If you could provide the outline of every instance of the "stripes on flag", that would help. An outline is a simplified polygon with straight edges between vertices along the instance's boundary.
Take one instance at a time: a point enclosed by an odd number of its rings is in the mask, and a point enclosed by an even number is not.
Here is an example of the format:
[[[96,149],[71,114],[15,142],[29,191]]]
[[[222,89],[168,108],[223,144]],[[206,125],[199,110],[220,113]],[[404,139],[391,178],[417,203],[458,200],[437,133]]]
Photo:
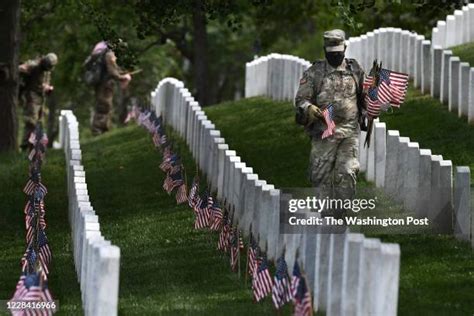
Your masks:
[[[207,192],[206,192],[204,197],[203,198],[199,197],[197,203],[198,203],[194,208],[195,216],[195,229],[201,229],[205,228],[209,226],[209,222],[210,216],[208,208],[208,199]]]
[[[221,231],[219,235],[219,237],[217,249],[226,252],[229,250],[229,244],[231,227],[228,213],[226,211],[223,216],[223,223]]]
[[[296,261],[295,263],[292,280],[292,285],[291,283],[293,297],[294,307],[294,316],[312,316],[312,310],[311,295],[307,285],[305,277],[302,275],[298,264]]]
[[[209,228],[214,231],[218,231],[221,228],[222,224],[223,216],[223,212],[217,200],[218,199],[214,199],[210,196],[208,200],[208,207],[210,215],[210,223]]]
[[[192,208],[194,208],[196,204],[198,195],[199,187],[199,179],[197,175],[196,175],[193,180],[191,188],[189,192],[188,199],[188,205]]]
[[[186,184],[184,181],[179,187],[176,194],[176,198],[177,204],[181,204],[186,202],[188,201],[187,194],[187,189]]]
[[[257,259],[258,264],[253,277],[252,282],[252,288],[254,297],[256,302],[258,302],[264,298],[272,292],[272,279],[269,272],[266,257],[262,256]]]
[[[252,235],[250,238],[250,243],[248,248],[247,257],[247,264],[248,262],[247,270],[248,276],[249,274],[252,278],[253,277],[256,271],[257,267],[257,245]]]
[[[334,109],[332,104],[329,104],[323,111],[323,116],[327,127],[326,128],[322,135],[322,139],[324,139],[334,134],[335,124],[333,120],[334,114]]]
[[[276,271],[273,284],[272,291],[272,300],[276,309],[280,309],[284,305],[292,300],[293,298],[290,279],[288,274],[286,262],[283,255],[277,259]]]

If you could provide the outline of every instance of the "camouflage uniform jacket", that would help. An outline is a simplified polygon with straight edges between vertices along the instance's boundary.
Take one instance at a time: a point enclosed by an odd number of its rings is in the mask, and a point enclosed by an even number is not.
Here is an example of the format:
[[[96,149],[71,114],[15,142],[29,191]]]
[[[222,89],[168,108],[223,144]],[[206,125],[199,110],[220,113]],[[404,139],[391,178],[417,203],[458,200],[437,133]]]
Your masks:
[[[315,105],[322,109],[332,103],[334,107],[334,115],[333,119],[336,125],[336,136],[340,138],[352,137],[358,130],[361,117],[365,109],[363,93],[363,88],[364,72],[355,59],[345,59],[341,65],[335,68],[328,64],[327,60],[319,60],[313,63],[313,65],[303,73],[298,91],[295,98],[296,120],[298,124],[305,125],[306,132],[313,138],[320,138],[326,126],[322,120],[309,125],[307,123],[306,110],[310,104]]]

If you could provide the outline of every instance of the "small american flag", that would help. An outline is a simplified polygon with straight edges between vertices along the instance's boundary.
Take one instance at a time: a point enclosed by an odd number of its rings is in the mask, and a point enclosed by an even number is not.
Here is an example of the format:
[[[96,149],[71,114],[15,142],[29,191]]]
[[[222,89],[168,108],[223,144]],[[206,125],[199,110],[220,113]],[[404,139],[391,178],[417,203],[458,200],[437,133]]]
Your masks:
[[[196,204],[198,195],[199,187],[199,177],[196,175],[193,180],[191,188],[189,194],[188,199],[188,203],[191,208],[194,208]]]
[[[209,228],[212,230],[217,231],[221,228],[222,224],[223,213],[221,208],[217,200],[212,198],[212,196],[209,196],[208,201],[208,208],[210,215],[210,224]]]
[[[277,261],[276,271],[273,284],[272,291],[272,298],[275,308],[279,309],[285,304],[291,301],[293,298],[289,276],[287,270],[287,265],[283,255]]]
[[[335,124],[333,120],[334,112],[333,114],[334,109],[332,104],[330,104],[323,110],[323,114],[325,122],[327,126],[325,130],[322,135],[322,139],[324,139],[334,134]]]
[[[229,240],[231,228],[230,222],[228,217],[228,213],[226,212],[223,217],[223,223],[221,231],[219,237],[217,249],[227,252],[229,248]]]
[[[293,270],[293,273],[291,281],[291,288],[292,296],[295,297],[296,295],[297,289],[299,285],[299,283],[301,279],[301,274],[299,266],[297,262],[295,262]]]
[[[180,186],[185,183],[184,182],[181,172],[178,172],[174,174],[168,174],[164,182],[163,187],[169,195],[173,190],[175,188]]]
[[[380,114],[382,105],[381,102],[378,97],[378,89],[375,87],[370,87],[366,95],[365,100],[367,107],[367,111],[369,116],[373,118],[378,117]]]
[[[312,315],[312,311],[311,296],[306,284],[306,281],[304,277],[301,273],[299,266],[297,262],[295,262],[292,279],[291,286],[292,293],[293,297],[293,301],[295,306],[294,311],[294,316],[307,316]]]
[[[47,281],[41,281],[41,277],[38,272],[26,275],[22,275],[17,285],[17,289],[11,301],[20,301],[18,300],[29,302],[53,302],[53,299],[47,285]],[[36,309],[29,308],[25,309],[12,311],[12,315],[37,315],[46,316],[53,315],[57,308],[41,309]]]
[[[38,235],[38,245],[39,259],[40,263],[44,269],[45,273],[49,275],[49,271],[48,268],[50,264],[52,257],[51,251],[48,242],[45,232],[41,230],[39,230]]]
[[[188,201],[187,194],[187,189],[186,184],[184,181],[183,184],[180,185],[177,192],[176,197],[177,204],[181,204],[186,202]]]
[[[294,311],[294,316],[312,316],[312,308],[311,295],[309,290],[306,284],[306,279],[301,275],[298,286],[296,290],[296,294],[293,299],[295,304]]]
[[[389,102],[392,106],[399,107],[404,101],[407,90],[408,84],[408,75],[403,73],[396,72],[385,69],[381,69],[379,73],[380,78],[379,89],[379,98],[383,101]]]
[[[257,245],[252,235],[250,238],[250,244],[248,248],[247,257],[248,266],[247,269],[247,273],[252,277],[253,277],[256,271],[257,267]]]
[[[26,293],[28,289],[25,286],[26,273],[22,273],[18,282],[16,286],[16,289],[14,294],[12,298],[12,300],[20,300]]]
[[[237,228],[232,228],[231,231],[229,238],[230,250],[230,262],[232,270],[233,271],[237,271],[239,258],[240,256],[241,249],[245,248],[244,247],[243,241],[240,233]]]
[[[252,287],[255,300],[258,302],[264,298],[272,292],[272,279],[269,272],[266,258],[264,256],[257,258],[258,265],[253,277],[252,283]]]
[[[210,216],[208,209],[208,194],[206,191],[204,197],[199,197],[198,203],[194,208],[196,218],[195,219],[195,229],[201,229],[205,228],[209,226],[209,222]]]
[[[35,267],[37,256],[35,251],[31,244],[30,244],[21,259],[22,271],[26,271],[33,270]]]

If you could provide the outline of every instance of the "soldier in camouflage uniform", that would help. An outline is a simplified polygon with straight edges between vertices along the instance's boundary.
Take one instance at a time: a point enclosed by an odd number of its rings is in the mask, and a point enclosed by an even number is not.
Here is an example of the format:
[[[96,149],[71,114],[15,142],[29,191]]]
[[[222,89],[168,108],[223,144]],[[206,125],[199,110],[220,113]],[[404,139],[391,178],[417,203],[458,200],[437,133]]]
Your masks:
[[[358,155],[358,141],[359,123],[365,112],[362,93],[364,73],[356,60],[344,58],[345,48],[345,33],[341,30],[333,30],[324,33],[324,46],[326,59],[317,61],[307,70],[303,73],[295,100],[296,119],[299,124],[304,125],[306,131],[312,139],[309,173],[312,184],[316,187],[319,198],[332,198],[349,199],[355,196],[356,178],[359,170]],[[322,134],[326,127],[323,116],[323,109],[330,104],[333,104],[333,120],[336,126],[332,136],[322,139]],[[334,210],[336,216],[342,216],[342,210]]]
[[[24,149],[28,147],[28,140],[30,133],[34,131],[36,125],[43,114],[43,107],[45,94],[52,92],[53,87],[50,83],[51,73],[58,60],[57,56],[53,53],[51,53],[36,59],[27,61],[19,66],[19,72],[22,83],[20,89],[20,99],[23,100],[24,106],[24,131],[23,140],[21,146]]]
[[[115,53],[106,47],[108,46],[103,42],[97,44],[92,54],[99,54],[104,53],[105,72],[100,82],[95,86],[96,104],[91,127],[93,135],[99,135],[109,130],[111,126],[113,104],[113,100],[115,85],[115,81],[119,81],[122,88],[125,88],[131,80],[131,74],[121,74],[119,66],[117,65]]]

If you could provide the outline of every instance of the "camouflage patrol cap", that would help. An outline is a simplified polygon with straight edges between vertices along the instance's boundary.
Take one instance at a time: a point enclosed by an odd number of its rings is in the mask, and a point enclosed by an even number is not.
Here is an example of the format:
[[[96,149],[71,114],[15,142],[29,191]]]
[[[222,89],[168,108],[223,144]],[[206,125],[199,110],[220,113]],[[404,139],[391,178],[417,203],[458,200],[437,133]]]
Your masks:
[[[55,53],[48,53],[45,57],[44,55],[44,60],[48,62],[50,64],[48,65],[54,66],[56,65],[58,61],[58,57],[57,56]]]
[[[333,29],[335,30],[326,31],[323,36],[324,38],[324,48],[325,46],[327,52],[340,52],[344,51],[345,47],[345,33],[343,30],[337,29]]]

